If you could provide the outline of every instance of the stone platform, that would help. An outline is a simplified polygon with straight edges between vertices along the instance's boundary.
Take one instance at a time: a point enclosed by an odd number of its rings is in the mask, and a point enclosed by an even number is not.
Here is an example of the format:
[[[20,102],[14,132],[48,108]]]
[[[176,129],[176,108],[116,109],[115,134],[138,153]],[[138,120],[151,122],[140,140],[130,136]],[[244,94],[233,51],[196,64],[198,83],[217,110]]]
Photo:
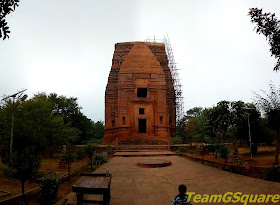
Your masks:
[[[147,160],[142,160],[137,163],[138,166],[141,167],[151,168],[160,167],[164,167],[169,166],[171,165],[171,161],[167,160],[159,159],[145,159]]]

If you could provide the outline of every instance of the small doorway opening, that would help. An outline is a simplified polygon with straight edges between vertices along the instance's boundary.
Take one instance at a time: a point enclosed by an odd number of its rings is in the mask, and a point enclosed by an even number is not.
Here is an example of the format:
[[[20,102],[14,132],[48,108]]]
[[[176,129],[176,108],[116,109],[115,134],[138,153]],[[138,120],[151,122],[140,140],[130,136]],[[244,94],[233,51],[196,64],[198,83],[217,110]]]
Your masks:
[[[138,119],[138,121],[139,133],[146,133],[146,119]]]

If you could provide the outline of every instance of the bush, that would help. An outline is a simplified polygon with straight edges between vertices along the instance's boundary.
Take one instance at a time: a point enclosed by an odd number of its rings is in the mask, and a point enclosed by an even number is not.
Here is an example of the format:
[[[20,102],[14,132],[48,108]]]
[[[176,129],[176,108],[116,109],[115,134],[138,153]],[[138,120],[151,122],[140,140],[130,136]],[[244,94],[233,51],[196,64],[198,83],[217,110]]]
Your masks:
[[[256,154],[258,150],[257,143],[252,143],[250,146],[250,151],[254,156]]]
[[[188,153],[193,154],[197,152],[194,150],[189,150]]]
[[[178,144],[182,141],[181,140],[179,136],[174,136],[176,137],[170,138],[171,145],[172,144]]]
[[[266,168],[265,171],[265,179],[269,181],[280,182],[280,167],[277,167],[273,166],[269,168]]]
[[[109,143],[106,147],[106,150],[108,154],[112,154],[114,150],[112,144]]]
[[[75,153],[76,155],[77,160],[81,160],[84,159],[86,154],[84,150],[80,149]]]
[[[94,159],[93,164],[97,165],[101,165],[107,162],[107,161],[104,156],[100,155],[95,155]]]
[[[230,154],[230,150],[225,146],[220,146],[217,151],[219,155],[219,157],[225,160],[225,163],[223,167],[223,170],[225,170],[228,159]]]
[[[216,149],[215,145],[212,144],[210,145],[205,146],[205,148],[208,152],[213,153],[217,152],[216,151]]]
[[[213,154],[213,161],[214,159],[214,155],[216,151],[216,146],[213,144],[205,146],[205,150]]]
[[[227,162],[228,156],[229,158],[230,151],[227,147],[223,146],[222,146],[220,147],[219,147],[217,151],[220,158],[225,159]]]
[[[178,150],[175,151],[175,152],[178,156],[182,156],[182,153]]]
[[[186,147],[184,146],[179,146],[178,148],[180,152],[182,152],[186,151]]]
[[[59,187],[61,182],[60,181],[57,176],[56,173],[52,172],[46,174],[43,180],[42,180],[40,184],[41,192],[41,199],[45,205],[46,204],[51,205],[55,203],[58,192]]]

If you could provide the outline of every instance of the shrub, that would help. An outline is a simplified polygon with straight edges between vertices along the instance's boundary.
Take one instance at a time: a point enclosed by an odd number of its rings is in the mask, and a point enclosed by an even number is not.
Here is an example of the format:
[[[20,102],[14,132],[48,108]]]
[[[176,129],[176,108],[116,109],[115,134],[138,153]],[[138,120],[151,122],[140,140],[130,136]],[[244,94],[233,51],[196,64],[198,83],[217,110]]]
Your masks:
[[[252,143],[250,146],[250,151],[254,156],[256,154],[258,150],[257,143]]]
[[[179,146],[178,148],[180,152],[182,152],[186,151],[186,147],[184,146]]]
[[[223,146],[222,146],[220,147],[219,147],[218,151],[217,149],[220,158],[227,160],[229,156],[230,152],[230,151],[227,147]]]
[[[215,153],[216,150],[215,145],[212,144],[210,145],[205,146],[205,148],[208,152],[213,153]]]
[[[109,143],[106,147],[106,150],[108,154],[108,156],[112,156],[113,152],[114,154],[114,149],[112,145],[112,144]]]
[[[107,162],[107,160],[105,159],[106,158],[101,155],[95,155],[93,163],[96,165],[101,165]]]
[[[209,152],[213,154],[213,161],[214,159],[214,155],[216,151],[216,146],[212,144],[205,147],[205,149]]]
[[[225,163],[223,169],[225,169],[227,162],[228,159],[230,154],[230,150],[225,146],[220,146],[217,151],[219,155],[219,157],[225,160]]]
[[[271,181],[280,182],[280,167],[277,167],[273,166],[269,168],[266,168],[265,171],[265,179],[269,181]]]
[[[181,140],[179,136],[174,136],[176,137],[170,138],[171,143],[174,144],[178,144],[182,141]]]
[[[175,151],[175,152],[178,156],[182,156],[182,153],[178,150]]]
[[[197,152],[194,150],[189,150],[188,153],[193,154]]]
[[[42,180],[40,184],[41,192],[41,200],[42,200],[44,204],[46,204],[50,205],[55,203],[58,192],[59,187],[61,182],[58,178],[55,172],[49,172],[49,173],[45,175],[44,179]]]

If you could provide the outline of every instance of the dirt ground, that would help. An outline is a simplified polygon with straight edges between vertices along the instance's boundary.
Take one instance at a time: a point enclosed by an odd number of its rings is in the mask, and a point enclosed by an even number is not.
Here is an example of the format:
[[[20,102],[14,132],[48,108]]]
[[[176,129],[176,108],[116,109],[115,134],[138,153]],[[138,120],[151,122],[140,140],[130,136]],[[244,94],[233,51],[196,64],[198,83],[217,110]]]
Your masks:
[[[229,158],[227,164],[233,164],[242,163],[242,166],[246,166],[247,167],[251,166],[266,167],[270,167],[274,165],[275,155],[275,147],[265,146],[263,147],[259,147],[258,150],[257,154],[253,155],[253,161],[251,161],[251,156],[249,148],[238,148],[240,154],[240,158],[241,160],[239,162],[235,160],[231,155]],[[224,159],[221,159],[214,157],[214,159],[212,153],[209,153],[204,156],[204,159],[211,161],[222,163],[226,162],[225,161]],[[193,154],[187,153],[189,155],[197,157],[202,157],[200,153],[198,152],[194,152]],[[233,153],[233,150],[231,150],[231,153]],[[280,156],[279,159],[280,161]]]
[[[2,198],[0,194],[0,201],[13,197],[22,193],[21,188],[21,184],[19,180],[7,178],[3,173],[3,170],[8,167],[1,162],[0,163],[0,189],[1,191],[10,192],[10,194],[3,197]],[[56,172],[59,177],[61,177],[67,174],[68,173],[67,166],[63,169],[58,167],[58,163],[60,160],[60,156],[56,156],[52,158],[43,158],[42,161],[41,172],[45,173],[52,172]],[[87,164],[88,160],[86,159],[82,160],[71,163],[71,172]],[[71,186],[69,186],[69,183],[63,183],[60,188],[60,194],[62,199],[63,195],[69,193],[71,190]],[[40,186],[38,183],[30,183],[26,182],[25,185],[25,190],[26,192]],[[75,178],[71,179],[70,184],[74,182],[71,180],[77,180],[76,176]]]

